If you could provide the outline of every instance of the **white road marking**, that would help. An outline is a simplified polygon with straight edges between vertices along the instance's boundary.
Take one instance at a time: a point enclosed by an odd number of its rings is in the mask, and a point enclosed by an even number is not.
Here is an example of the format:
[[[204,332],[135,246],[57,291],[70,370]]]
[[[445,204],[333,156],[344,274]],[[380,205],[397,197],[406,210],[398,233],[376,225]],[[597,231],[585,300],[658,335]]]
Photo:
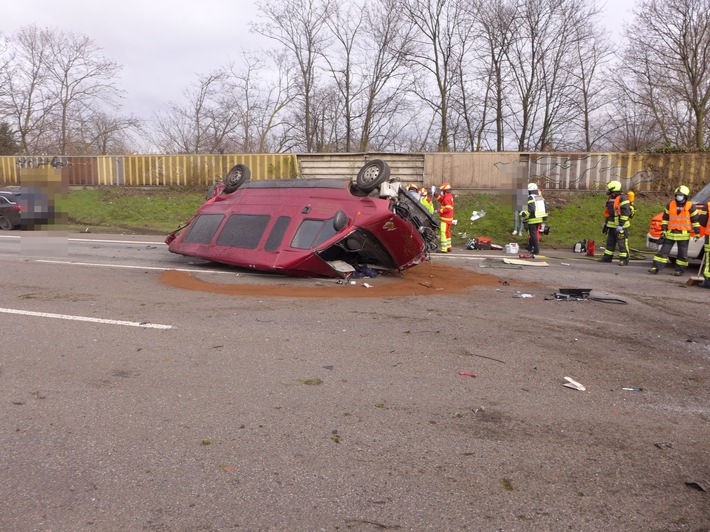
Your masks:
[[[206,273],[223,274],[240,275],[233,272],[225,271],[217,271],[198,269],[167,267],[155,267],[131,265],[110,264],[100,263],[90,263],[70,261],[65,261],[41,259],[38,259],[34,262],[67,265],[99,267],[117,268],[164,271],[176,271],[192,273]]]
[[[115,240],[88,239],[76,238],[68,238],[68,241],[72,242],[91,243],[110,243],[129,244],[156,245],[168,245],[161,241],[152,242],[146,241]]]
[[[64,236],[59,236],[51,234],[41,235],[43,236],[51,238],[66,238],[67,241],[85,243],[109,243],[128,244],[151,245],[168,245],[163,241],[142,241],[120,240],[99,239],[79,238],[68,238]],[[0,235],[0,239],[21,239],[21,235]],[[35,238],[29,236],[26,238]]]
[[[78,321],[106,324],[147,328],[160,329],[173,329],[174,327],[170,325],[155,324],[144,322],[136,322],[116,320],[78,316],[30,311],[4,308],[0,308],[0,313],[24,315],[29,316]]]

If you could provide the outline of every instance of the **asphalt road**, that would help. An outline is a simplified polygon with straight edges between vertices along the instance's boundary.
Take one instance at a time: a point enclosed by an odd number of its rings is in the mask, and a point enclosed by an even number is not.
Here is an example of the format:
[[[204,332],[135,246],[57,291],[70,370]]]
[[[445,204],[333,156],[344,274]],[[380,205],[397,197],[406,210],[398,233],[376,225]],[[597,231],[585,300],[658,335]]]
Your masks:
[[[240,271],[170,254],[160,237],[76,234],[63,237],[19,236],[0,235],[2,349],[0,355],[0,530],[370,530],[393,529],[416,530],[708,530],[710,471],[710,291],[690,286],[667,272],[651,277],[647,261],[633,261],[629,267],[600,263],[570,252],[550,252],[524,265],[504,264],[502,252],[465,251],[437,257],[413,270],[431,268],[432,290],[425,296],[376,296],[378,290],[401,282],[396,278],[362,280],[341,290],[367,290],[375,297],[291,297],[293,287],[317,290],[335,285],[333,280],[291,279]],[[207,285],[264,287],[263,292],[185,290],[165,282],[165,270],[184,272]],[[437,289],[437,264],[457,267],[473,281],[465,290]],[[593,300],[567,301],[553,297],[560,287],[592,288]],[[566,376],[586,386],[584,392],[564,386]]]

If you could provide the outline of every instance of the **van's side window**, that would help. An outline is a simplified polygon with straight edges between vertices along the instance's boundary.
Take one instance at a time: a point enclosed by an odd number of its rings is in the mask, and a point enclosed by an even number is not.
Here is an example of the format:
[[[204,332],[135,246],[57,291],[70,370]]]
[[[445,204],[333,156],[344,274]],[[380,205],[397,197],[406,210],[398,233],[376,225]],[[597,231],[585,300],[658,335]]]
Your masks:
[[[268,224],[270,219],[270,215],[235,214],[230,216],[219,235],[217,239],[217,245],[228,246],[249,249],[255,249],[258,245]]]
[[[291,218],[287,216],[280,216],[273,226],[265,245],[265,251],[276,251],[279,249],[285,233],[291,221]]]
[[[188,243],[209,244],[212,240],[216,231],[224,218],[224,214],[202,214],[197,217],[191,225],[189,232],[184,238],[183,241]]]

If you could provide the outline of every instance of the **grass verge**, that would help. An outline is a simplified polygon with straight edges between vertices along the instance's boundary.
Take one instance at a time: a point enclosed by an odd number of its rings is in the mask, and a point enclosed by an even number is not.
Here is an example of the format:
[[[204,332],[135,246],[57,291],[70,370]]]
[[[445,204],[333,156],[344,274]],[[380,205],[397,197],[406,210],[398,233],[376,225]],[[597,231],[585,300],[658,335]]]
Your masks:
[[[203,202],[206,190],[191,188],[140,189],[125,187],[75,189],[57,203],[60,210],[68,214],[69,230],[145,234],[167,234],[189,219]],[[548,204],[550,233],[542,237],[541,248],[571,249],[578,240],[595,240],[598,246],[603,245],[606,238],[601,232],[606,196],[600,193],[543,191]],[[454,246],[463,246],[471,237],[488,236],[498,245],[516,241],[523,244],[528,236],[511,236],[513,225],[513,206],[508,196],[490,193],[456,196],[455,217],[459,222],[453,229]],[[663,210],[667,198],[658,194],[638,193],[635,202],[637,210],[630,232],[631,248],[645,250],[645,238],[651,218]],[[484,217],[475,221],[470,221],[471,212],[481,210],[487,212]]]

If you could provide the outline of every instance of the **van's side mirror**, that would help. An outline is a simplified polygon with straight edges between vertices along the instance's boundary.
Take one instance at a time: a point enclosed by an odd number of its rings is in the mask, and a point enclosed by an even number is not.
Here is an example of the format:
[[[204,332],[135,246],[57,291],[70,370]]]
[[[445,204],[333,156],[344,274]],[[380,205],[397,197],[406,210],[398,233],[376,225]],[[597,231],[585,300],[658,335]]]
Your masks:
[[[333,219],[333,227],[336,232],[340,232],[347,225],[348,221],[346,214],[342,211],[337,211]]]

